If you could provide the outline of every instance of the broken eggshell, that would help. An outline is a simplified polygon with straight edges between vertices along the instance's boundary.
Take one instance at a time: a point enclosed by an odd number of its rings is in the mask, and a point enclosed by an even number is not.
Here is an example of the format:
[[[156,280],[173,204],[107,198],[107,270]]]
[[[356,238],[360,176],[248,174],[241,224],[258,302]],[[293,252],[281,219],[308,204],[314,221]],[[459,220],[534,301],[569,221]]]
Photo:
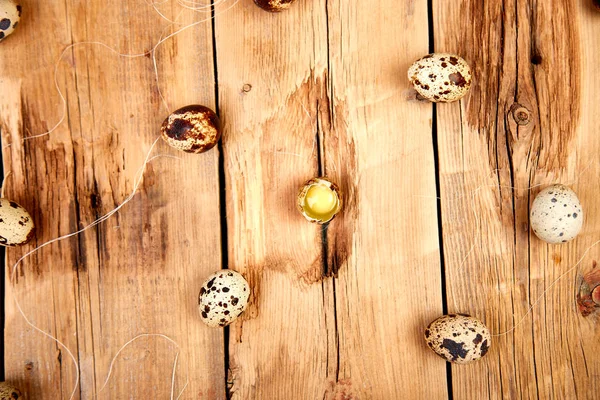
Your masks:
[[[464,59],[457,55],[445,53],[434,53],[425,56],[414,62],[408,71],[408,77],[417,92],[424,98],[433,102],[451,102],[456,101],[465,96],[471,87],[472,77],[471,69],[468,64]]]
[[[297,197],[297,205],[300,212],[308,221],[320,224],[324,224],[330,221],[338,214],[342,207],[341,193],[337,185],[329,180],[325,176],[308,180],[301,189]]]

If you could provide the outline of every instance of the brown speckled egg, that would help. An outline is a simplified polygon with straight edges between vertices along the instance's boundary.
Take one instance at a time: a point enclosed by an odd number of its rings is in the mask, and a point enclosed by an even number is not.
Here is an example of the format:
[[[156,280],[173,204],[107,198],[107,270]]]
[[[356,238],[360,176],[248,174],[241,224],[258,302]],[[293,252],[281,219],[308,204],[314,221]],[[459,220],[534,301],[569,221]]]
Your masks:
[[[425,340],[429,347],[438,355],[447,361],[460,364],[463,364],[478,360],[484,356],[488,351],[491,344],[491,336],[487,327],[480,321],[468,315],[462,314],[449,314],[441,317],[432,322],[425,331]]]
[[[452,102],[461,99],[469,90],[471,85],[472,79],[471,69],[465,60],[457,55],[444,53],[434,53],[425,56],[415,62],[408,70],[408,77],[417,92],[426,99],[433,102]]]
[[[579,234],[582,229],[584,216],[581,204],[575,192],[567,186],[556,184],[543,189],[535,198],[532,204],[530,212],[530,226],[538,238],[548,243],[554,244],[565,243],[573,239]]]
[[[272,12],[280,12],[290,8],[292,4],[296,0],[254,0],[255,4],[261,8],[267,11]]]
[[[250,289],[248,283],[240,273],[232,270],[221,270],[208,277],[204,282],[200,291],[198,301],[199,311],[203,322],[210,327],[224,327],[230,324],[238,318],[247,307],[250,294]]]
[[[201,105],[190,105],[177,110],[167,117],[163,123],[161,129],[161,136],[169,145],[179,150],[191,153],[201,153],[212,149],[218,142],[221,136],[220,120],[212,109]]]
[[[6,199],[0,198],[0,245],[7,246],[17,246],[25,244],[31,240],[35,233],[35,228],[33,220],[27,210],[15,202]]]
[[[22,11],[22,7],[16,1],[12,0],[0,0],[0,42],[9,35],[14,32],[20,20],[21,15]]]
[[[11,385],[5,382],[0,382],[0,400],[14,400],[21,399],[22,394],[21,393],[18,389]]]

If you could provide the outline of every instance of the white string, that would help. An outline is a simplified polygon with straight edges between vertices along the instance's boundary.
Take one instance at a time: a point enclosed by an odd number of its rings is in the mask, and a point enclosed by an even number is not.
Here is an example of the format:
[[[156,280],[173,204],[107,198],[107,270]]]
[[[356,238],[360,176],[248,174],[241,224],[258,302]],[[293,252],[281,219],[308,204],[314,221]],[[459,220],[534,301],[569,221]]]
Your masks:
[[[103,385],[98,391],[95,396],[96,397],[105,389],[108,383],[113,371],[115,363],[118,357],[123,350],[131,344],[137,340],[144,337],[159,337],[164,339],[168,341],[174,345],[178,350],[176,354],[173,370],[172,376],[171,387],[171,400],[173,399],[174,386],[175,376],[175,372],[179,355],[180,347],[178,343],[166,335],[158,333],[144,333],[138,335],[131,339],[127,342],[117,351],[115,355],[111,361],[107,375]],[[180,394],[181,395],[187,386],[190,380],[186,380],[186,384]]]
[[[59,121],[49,130],[40,134],[29,136],[22,139],[24,141],[49,135],[53,132],[65,121],[67,112],[67,106],[66,99],[58,83],[58,69],[63,58],[69,50],[82,45],[97,45],[106,49],[120,57],[131,58],[136,58],[151,55],[153,59],[155,76],[157,84],[159,80],[157,65],[155,57],[156,50],[164,43],[170,39],[191,28],[217,17],[219,15],[223,14],[233,8],[240,0],[234,0],[230,6],[219,12],[215,12],[214,15],[194,22],[179,29],[163,38],[161,37],[151,50],[140,53],[121,53],[117,50],[109,46],[102,42],[96,41],[88,41],[73,43],[65,48],[57,60],[54,71],[54,80],[55,88],[59,95],[62,105],[62,112]],[[158,85],[158,91],[160,96],[167,111],[170,111],[169,107]]]
[[[105,221],[120,210],[123,206],[133,199],[140,185],[147,165],[150,161],[150,156],[160,137],[160,135],[152,144],[141,167],[136,173],[132,192],[121,204],[114,209],[83,228],[76,231],[51,240],[44,243],[23,255],[13,266],[10,283],[11,287],[11,294],[18,311],[28,325],[36,331],[49,338],[66,350],[75,365],[76,375],[74,387],[69,399],[72,400],[76,394],[80,379],[80,369],[76,358],[67,346],[56,337],[33,324],[23,311],[16,294],[15,285],[16,270],[23,260],[43,248],[52,244],[77,235]],[[152,54],[156,82],[159,94],[165,108],[170,112],[169,106],[160,89],[158,70],[156,59],[156,51],[161,44],[190,28],[210,20],[234,7],[240,0],[235,0],[229,7],[219,13],[215,12],[211,17],[197,21],[177,30],[164,38],[162,33],[159,40],[151,50],[143,53],[121,53],[113,48],[101,42],[95,41],[89,41],[74,43],[66,47],[61,53],[54,67],[54,84],[62,103],[62,113],[58,122],[49,130],[40,134],[24,137],[22,141],[43,137],[51,134],[65,121],[67,112],[67,102],[58,82],[58,69],[62,60],[67,52],[76,47],[86,45],[98,45],[121,57],[130,58],[140,57]],[[170,341],[179,348],[178,344],[164,334],[142,334],[131,340],[120,349],[111,363],[108,375],[104,384],[98,393],[104,389],[111,375],[115,360],[123,349],[129,344],[143,336],[160,336]],[[211,13],[223,0],[218,0],[212,5],[196,6],[200,3],[179,0],[180,6],[193,11],[199,11],[210,8]],[[176,355],[172,376],[171,399],[173,399],[176,369],[179,356],[179,350]],[[165,3],[166,1],[150,3],[146,0],[146,4],[151,5],[161,18],[171,21],[158,10],[156,5]],[[176,399],[181,397],[189,382],[187,382]],[[183,12],[182,10],[172,23],[175,24]],[[5,184],[1,190],[3,197]],[[11,147],[8,143],[4,148]]]
[[[558,281],[565,276],[579,265],[590,250],[600,242],[600,240],[589,247],[584,253],[582,257],[574,266],[570,268],[558,278],[548,287],[544,291],[523,316],[513,327],[506,331],[498,334],[492,334],[492,336],[503,336],[513,331],[521,325],[533,309],[539,302]],[[508,188],[512,190],[518,190],[529,191],[535,188],[546,185],[546,183],[541,183],[521,189],[516,187],[492,184],[486,185],[481,185],[472,192],[471,203],[471,208],[475,221],[476,231],[480,232],[481,230],[479,217],[476,211],[475,202],[475,198],[480,189],[486,187],[491,187]],[[568,186],[578,182],[586,171],[592,166],[593,159],[578,175],[574,181],[564,184]],[[456,272],[460,271],[460,270],[474,249],[475,243],[471,248],[471,249],[463,260]],[[500,170],[496,169],[496,173]],[[464,195],[459,197],[460,198],[464,197]],[[452,295],[455,302],[454,295]]]
[[[170,400],[173,400],[174,392],[175,379],[177,363],[179,355],[179,350],[176,354],[173,369],[172,374],[171,385],[171,389]]]
[[[77,235],[99,224],[109,218],[117,212],[134,197],[138,189],[150,156],[155,146],[160,139],[160,135],[153,143],[145,158],[144,163],[137,172],[132,192],[121,204],[114,209],[78,231],[64,235],[46,242],[38,246],[21,257],[17,261],[13,266],[10,282],[11,288],[11,294],[19,312],[29,326],[40,333],[48,337],[65,349],[73,361],[76,368],[76,381],[70,399],[73,399],[76,393],[80,376],[79,365],[76,359],[68,347],[56,337],[49,333],[39,328],[31,322],[22,309],[15,292],[15,285],[16,269],[23,260],[41,249],[51,244]]]
[[[492,336],[496,337],[505,335],[515,330],[519,326],[520,326],[533,309],[553,286],[560,280],[565,276],[570,273],[579,266],[584,259],[592,248],[599,244],[600,244],[600,240],[594,242],[591,246],[586,249],[583,255],[575,265],[567,270],[551,283],[529,308],[528,310],[519,321],[519,322],[509,329],[503,332],[496,334],[492,334]]]
[[[181,399],[180,398],[183,394],[183,393],[187,387],[189,383],[189,379],[185,384],[178,396],[177,399],[177,400]]]

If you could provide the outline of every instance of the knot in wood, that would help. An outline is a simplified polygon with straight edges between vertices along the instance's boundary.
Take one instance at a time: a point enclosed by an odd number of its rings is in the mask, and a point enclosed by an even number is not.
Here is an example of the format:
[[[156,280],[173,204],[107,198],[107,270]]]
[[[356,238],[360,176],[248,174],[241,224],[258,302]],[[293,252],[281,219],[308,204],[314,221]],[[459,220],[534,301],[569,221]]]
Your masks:
[[[531,119],[531,114],[529,110],[525,107],[517,103],[515,103],[511,108],[512,115],[515,121],[518,125],[526,125],[530,123]]]
[[[592,292],[592,299],[595,304],[600,305],[600,285],[599,285],[595,287]]]
[[[247,93],[251,91],[252,89],[252,85],[248,84],[244,84],[242,90],[243,92]]]

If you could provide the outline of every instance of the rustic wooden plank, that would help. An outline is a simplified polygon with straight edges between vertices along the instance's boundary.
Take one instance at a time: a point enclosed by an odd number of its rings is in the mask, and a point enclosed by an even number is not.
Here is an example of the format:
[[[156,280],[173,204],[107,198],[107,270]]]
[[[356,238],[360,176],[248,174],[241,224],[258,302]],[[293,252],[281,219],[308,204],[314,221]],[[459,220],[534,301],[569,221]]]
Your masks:
[[[1,122],[4,151],[6,194],[31,210],[39,230],[33,245],[8,251],[8,266],[27,249],[82,227],[119,205],[132,191],[134,178],[158,132],[158,127],[167,113],[158,95],[151,58],[142,57],[133,59],[120,58],[98,45],[79,46],[68,52],[59,69],[58,80],[66,95],[68,119],[49,136],[22,143],[21,137],[46,131],[60,118],[61,104],[53,83],[54,61],[68,44],[81,41],[101,41],[123,52],[143,52],[153,47],[168,26],[146,3],[105,2],[49,4],[23,0],[24,16],[18,31],[3,43],[0,56]],[[60,338],[80,360],[82,381],[76,398],[90,398],[97,394],[107,375],[110,361],[124,343],[141,333],[164,333],[179,343],[182,349],[175,384],[176,396],[189,378],[189,384],[183,398],[225,398],[223,332],[204,327],[197,315],[196,298],[203,277],[221,266],[218,165],[218,151],[197,155],[182,155],[159,141],[155,152],[181,158],[157,158],[150,164],[138,194],[112,219],[80,236],[47,247],[25,262],[19,272],[16,290],[24,310],[34,323]],[[26,326],[16,310],[8,289],[6,308],[6,378],[20,385],[27,398],[48,399],[69,398],[76,370],[63,349]],[[215,107],[211,26],[209,22],[190,29],[160,47],[157,57],[163,92],[171,108],[197,102]],[[176,348],[166,340],[154,337],[140,339],[124,350],[114,367],[112,379],[98,398],[144,398],[169,397]],[[165,15],[174,16],[181,10],[167,3]]]
[[[428,52],[427,2],[384,0],[361,2],[329,1],[331,86],[328,92],[328,116],[331,123],[323,124],[325,171],[346,190],[344,214],[329,228],[328,265],[335,277],[332,286],[337,322],[339,362],[335,388],[328,398],[390,399],[395,398],[447,398],[446,366],[427,349],[422,336],[427,323],[442,313],[442,301],[434,158],[431,124],[432,105],[415,101],[406,74],[411,62]]]
[[[595,100],[600,94],[595,77],[600,54],[593,38],[599,34],[590,5],[566,0],[545,2],[473,1],[434,2],[434,30],[436,51],[455,52],[465,57],[474,69],[474,85],[470,94],[460,103],[438,105],[438,120],[443,233],[450,311],[470,313],[485,321],[494,333],[503,333],[523,321],[513,332],[495,338],[489,356],[479,363],[452,368],[454,398],[596,398],[600,365],[597,360],[599,332],[593,318],[581,316],[575,306],[575,288],[579,287],[582,273],[589,272],[600,251],[595,247],[578,270],[569,273],[550,290],[529,316],[527,311],[556,279],[571,268],[597,238],[596,224],[598,212],[595,202],[599,167],[595,161],[599,148]],[[528,228],[529,207],[540,187],[552,183],[570,183],[581,199],[587,214],[585,230],[575,242],[559,246],[545,245]]]
[[[268,13],[255,6],[252,1],[243,1],[231,12],[216,18],[216,31],[220,96],[219,107],[225,127],[224,142],[224,159],[226,176],[229,267],[242,272],[249,281],[253,291],[251,303],[242,320],[231,326],[230,349],[230,381],[233,398],[252,399],[322,398],[335,362],[329,353],[332,313],[324,293],[321,228],[307,222],[296,209],[296,196],[303,182],[318,175],[317,111],[323,104],[327,63],[327,39],[324,2],[297,2],[289,10],[279,14]]]

